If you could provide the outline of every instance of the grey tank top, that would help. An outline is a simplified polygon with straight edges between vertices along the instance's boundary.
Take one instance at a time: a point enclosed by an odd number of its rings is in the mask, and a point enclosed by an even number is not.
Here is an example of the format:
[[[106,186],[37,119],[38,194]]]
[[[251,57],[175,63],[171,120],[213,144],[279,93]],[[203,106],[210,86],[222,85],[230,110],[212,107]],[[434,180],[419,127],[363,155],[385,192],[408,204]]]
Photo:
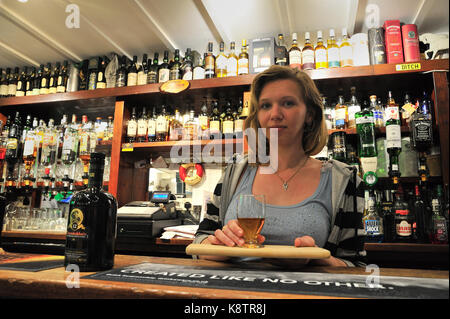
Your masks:
[[[265,223],[261,233],[266,239],[264,243],[270,245],[294,245],[295,238],[307,235],[313,237],[317,246],[322,247],[325,245],[331,229],[332,203],[331,196],[331,167],[326,167],[322,166],[319,185],[313,195],[296,204],[287,206],[272,205],[266,204]],[[252,194],[252,187],[257,170],[256,167],[247,166],[245,171],[228,207],[225,217],[225,225],[230,220],[237,219],[237,206],[239,195],[244,194]]]

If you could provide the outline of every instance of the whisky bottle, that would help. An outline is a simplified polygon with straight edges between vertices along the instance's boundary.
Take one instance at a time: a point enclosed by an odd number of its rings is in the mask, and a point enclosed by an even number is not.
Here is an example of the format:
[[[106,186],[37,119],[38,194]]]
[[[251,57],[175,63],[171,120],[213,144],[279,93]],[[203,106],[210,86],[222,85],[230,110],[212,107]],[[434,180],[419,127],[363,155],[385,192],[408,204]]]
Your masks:
[[[184,60],[182,64],[181,65],[181,74],[182,74],[181,78],[188,81],[193,79],[193,72],[192,53],[191,48],[187,48],[186,51]]]
[[[376,95],[371,95],[370,98],[370,108],[373,113],[374,117],[374,123],[376,128],[384,127],[383,126],[384,119],[383,112],[382,110],[377,102],[377,98]]]
[[[403,190],[401,186],[399,186],[397,191],[395,194],[395,199],[393,207],[395,214],[395,242],[413,242],[413,225],[414,221],[412,217],[413,217],[408,206],[408,203],[404,201],[403,196]]]
[[[234,135],[234,118],[232,114],[232,107],[230,101],[226,101],[226,109],[225,116],[222,122],[222,134],[223,132],[225,138],[228,139],[232,139]]]
[[[10,75],[10,78],[8,84],[8,96],[11,97],[15,96],[16,94],[17,86],[17,82],[19,74],[19,68],[15,66],[14,73]]]
[[[96,59],[91,59],[89,60],[88,71],[88,90],[94,90],[96,89],[98,70],[98,58]]]
[[[327,42],[327,54],[328,68],[339,67],[340,67],[340,63],[339,48],[336,43],[335,34],[334,29],[330,29],[329,34],[329,38]]]
[[[98,66],[97,79],[96,88],[99,89],[103,89],[107,87],[106,79],[105,74],[106,64],[106,60],[105,62],[106,57],[102,57],[104,58],[99,58]]]
[[[132,143],[136,141],[137,129],[137,124],[136,107],[133,107],[132,110],[132,114],[130,119],[127,124],[127,143]]]
[[[298,47],[297,38],[297,33],[293,33],[292,36],[292,45],[290,49],[289,50],[289,65],[292,69],[293,68],[301,69],[302,61],[302,52],[300,48]]]
[[[49,80],[51,69],[51,63],[47,63],[47,67],[44,68],[43,71],[40,81],[40,89],[39,94],[41,95],[50,93],[48,92],[49,84]]]
[[[174,53],[174,60],[170,68],[169,76],[169,80],[176,80],[181,78],[181,73],[180,66],[181,68],[180,62],[179,49],[176,49]]]
[[[238,138],[242,138],[243,136],[244,127],[244,123],[246,119],[248,116],[248,108],[247,106],[243,107],[242,103],[242,99],[239,99],[238,114],[237,118],[235,120],[234,127],[235,137]]]
[[[54,69],[52,71],[50,75],[49,84],[49,94],[52,94],[57,93],[57,81],[58,75],[60,71],[60,62],[57,62]]]
[[[356,97],[356,88],[352,86],[351,91],[351,97],[350,102],[348,106],[348,128],[351,129],[357,128],[356,127],[355,114],[361,111],[361,107]]]
[[[235,53],[235,43],[234,41],[230,43],[230,54],[228,55],[227,62],[227,77],[233,76],[237,76],[238,74],[238,58]]]
[[[428,100],[426,92],[423,92],[423,98],[421,102],[419,99],[416,103],[417,107],[416,111],[412,114],[410,122],[410,128],[412,140],[412,144],[413,148],[419,152],[426,152],[433,144],[433,132],[432,125],[431,106],[431,102]]]
[[[148,58],[147,54],[143,54],[142,60],[137,70],[137,85],[143,85],[147,84],[147,80],[148,66],[147,64]]]
[[[28,187],[32,186],[31,169],[35,161],[37,156],[37,152],[39,145],[37,141],[37,132],[33,129],[28,129],[25,133],[23,152],[22,159],[25,166],[25,173],[24,178],[25,186]]]
[[[309,32],[305,32],[305,44],[302,50],[302,68],[303,70],[314,69],[315,67],[315,52],[313,47],[310,41],[310,34]]]
[[[184,134],[183,139],[186,140],[196,140],[198,136],[198,129],[197,125],[195,121],[195,111],[192,109],[190,109],[189,114],[189,118],[184,125],[184,129],[183,132]]]
[[[244,39],[242,41],[241,51],[239,55],[238,62],[238,75],[248,74],[249,72],[249,56],[247,50],[247,41],[248,40]]]
[[[398,164],[398,157],[401,151],[401,133],[399,113],[399,108],[392,96],[391,90],[388,94],[388,102],[385,115],[386,121],[386,149],[389,156],[389,176],[393,179],[393,183],[397,185],[400,175],[400,170]]]
[[[82,115],[82,129],[80,135],[80,141],[79,156],[83,164],[83,173],[84,173],[82,177],[84,186],[86,187],[88,183],[89,164],[91,152],[95,151],[95,136],[91,133],[95,134],[93,125],[88,119],[86,115]],[[93,150],[92,148],[91,139],[94,138]]]
[[[194,80],[199,79],[205,79],[205,63],[207,54],[205,51],[203,59],[200,59],[199,64],[194,66],[193,73],[193,78]]]
[[[154,55],[153,63],[150,65],[149,63],[149,69],[147,75],[147,84],[151,84],[159,82],[158,81],[158,68],[159,60],[158,62],[159,57],[159,53],[155,52]]]
[[[0,85],[0,97],[7,97],[8,95],[8,87],[9,83],[8,82],[9,76],[11,71],[10,68],[6,68],[6,73],[1,72],[0,74],[1,78]],[[1,69],[0,71],[2,71]]]
[[[43,72],[44,66],[42,63],[35,76],[34,75],[33,88],[32,95],[39,95],[40,93],[40,89],[41,79]]]
[[[278,34],[278,38],[277,43],[275,49],[275,65],[278,65],[283,66],[288,65],[288,53],[286,48],[283,34]]]
[[[59,73],[57,79],[57,93],[64,93],[66,90],[67,83],[68,77],[67,73],[68,69],[68,62],[69,61],[65,60]]]
[[[348,109],[346,104],[345,104],[343,96],[339,96],[338,101],[338,102],[335,107],[335,125],[336,129],[345,129],[347,128],[348,120]]]
[[[353,49],[351,45],[348,40],[347,29],[343,27],[342,32],[342,41],[339,49],[340,57],[340,66],[343,67],[353,66]]]
[[[156,107],[153,107],[152,114],[148,119],[147,130],[147,138],[148,142],[152,142],[156,141]]]
[[[215,73],[215,58],[213,54],[213,44],[214,43],[210,42],[208,44],[208,49],[207,54],[205,58],[205,78],[213,78]]]
[[[116,87],[122,87],[126,86],[127,76],[127,71],[125,66],[126,64],[126,56],[124,55],[119,61],[120,66],[117,72],[116,79]]]
[[[25,94],[26,96],[30,96],[33,95],[33,87],[34,81],[36,74],[36,68],[32,66],[31,73],[27,75],[26,79],[25,90]]]
[[[25,66],[23,69],[22,73],[19,74],[17,81],[16,93],[15,94],[16,97],[25,96],[26,90],[26,80],[28,73],[28,67]]]
[[[76,116],[74,113],[72,116],[72,123],[66,127],[64,134],[64,139],[62,151],[62,155],[61,159],[63,164],[69,166],[74,163],[78,154],[79,134],[78,127],[76,123]]]
[[[158,73],[158,83],[163,83],[168,81],[169,79],[170,71],[168,62],[169,60],[169,51],[165,50],[164,53],[163,63],[159,66]]]
[[[227,57],[224,52],[224,41],[220,42],[219,53],[215,61],[215,71],[216,77],[226,77],[227,75]]]
[[[136,86],[137,84],[137,56],[133,56],[133,60],[130,67],[128,71],[127,80],[127,86]]]
[[[146,142],[147,138],[148,121],[147,114],[147,110],[145,106],[144,105],[142,113],[140,117],[137,122],[137,142]]]
[[[58,137],[56,128],[54,126],[54,120],[49,118],[49,123],[45,130],[42,142],[42,148],[41,153],[40,164],[47,166],[53,165],[55,163],[56,159],[58,144],[57,146]]]
[[[201,139],[209,139],[209,135],[210,121],[209,117],[207,113],[208,109],[206,102],[204,102],[201,108],[201,112],[198,117],[199,127],[199,134],[198,138]]]
[[[213,103],[213,107],[212,114],[210,118],[210,139],[221,139],[221,125],[220,112],[218,107],[218,103],[219,102],[215,101]]]
[[[77,265],[80,271],[91,271],[106,270],[112,268],[114,264],[114,254],[115,242],[117,231],[117,202],[114,196],[102,190],[103,177],[105,158],[104,153],[92,153],[89,166],[89,179],[88,188],[74,194],[70,202],[65,249],[65,258],[64,263],[65,267],[72,264]]]
[[[181,115],[178,109],[175,109],[175,113],[174,118],[170,121],[169,126],[169,140],[172,141],[178,141],[184,139],[184,129]]]
[[[168,137],[168,127],[166,109],[165,105],[161,105],[161,111],[158,115],[156,119],[156,141],[160,142],[162,141],[166,141]]]
[[[432,231],[430,240],[432,244],[448,244],[448,234],[447,223],[445,218],[442,214],[443,203],[442,200],[442,186],[437,184],[437,188],[431,202],[432,210]]]
[[[324,45],[323,44],[322,31],[318,31],[317,34],[317,44],[315,48],[315,67],[316,69],[320,69],[327,68],[327,51]]]

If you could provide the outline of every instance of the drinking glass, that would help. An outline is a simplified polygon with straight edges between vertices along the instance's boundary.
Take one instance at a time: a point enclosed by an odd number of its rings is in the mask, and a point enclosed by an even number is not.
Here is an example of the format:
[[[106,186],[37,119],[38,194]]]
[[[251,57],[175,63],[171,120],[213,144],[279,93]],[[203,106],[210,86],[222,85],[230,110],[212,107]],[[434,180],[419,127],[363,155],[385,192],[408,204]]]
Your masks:
[[[265,195],[254,195],[240,194],[237,209],[238,222],[240,226],[244,232],[244,240],[245,242],[244,247],[251,248],[258,248],[262,247],[257,240],[258,236],[261,232],[265,221]]]

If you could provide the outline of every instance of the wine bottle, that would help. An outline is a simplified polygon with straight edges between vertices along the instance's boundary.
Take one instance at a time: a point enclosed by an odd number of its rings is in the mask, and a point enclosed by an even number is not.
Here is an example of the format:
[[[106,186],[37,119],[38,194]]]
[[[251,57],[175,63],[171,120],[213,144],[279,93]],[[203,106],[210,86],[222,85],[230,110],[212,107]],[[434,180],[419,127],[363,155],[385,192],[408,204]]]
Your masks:
[[[74,264],[78,266],[80,271],[94,271],[111,269],[114,264],[114,254],[115,242],[117,231],[117,202],[114,196],[102,190],[103,176],[105,157],[103,153],[94,153],[91,153],[89,172],[89,183],[87,189],[75,193],[70,202],[69,215],[67,229],[65,252],[65,259],[64,264],[66,268],[69,265]]]

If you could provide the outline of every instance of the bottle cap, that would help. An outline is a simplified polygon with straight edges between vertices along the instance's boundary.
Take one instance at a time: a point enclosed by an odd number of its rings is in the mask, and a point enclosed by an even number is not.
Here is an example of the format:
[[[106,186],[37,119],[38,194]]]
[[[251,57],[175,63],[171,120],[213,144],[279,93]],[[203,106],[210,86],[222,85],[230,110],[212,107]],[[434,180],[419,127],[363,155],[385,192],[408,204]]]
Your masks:
[[[322,38],[322,31],[318,30],[320,31],[317,31],[317,38]]]
[[[309,32],[305,32],[305,39],[308,39],[309,41],[310,37],[310,33]]]
[[[330,29],[329,33],[330,37],[334,37],[335,35],[334,29]]]

